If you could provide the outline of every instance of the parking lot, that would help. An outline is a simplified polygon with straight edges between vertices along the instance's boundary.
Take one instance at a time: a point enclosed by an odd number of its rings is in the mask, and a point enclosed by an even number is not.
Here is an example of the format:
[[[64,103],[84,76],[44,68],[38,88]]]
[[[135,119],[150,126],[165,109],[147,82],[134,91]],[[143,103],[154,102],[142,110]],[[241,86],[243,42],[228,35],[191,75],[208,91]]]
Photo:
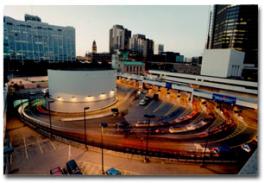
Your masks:
[[[9,175],[48,175],[50,174],[49,170],[59,166],[64,169],[67,160],[74,159],[76,161],[84,175],[101,175],[101,149],[89,147],[88,152],[84,147],[74,146],[54,140],[51,141],[49,138],[43,136],[26,126],[16,118],[9,118],[8,120],[7,127],[11,142],[14,147],[14,151],[11,162],[11,171]],[[129,154],[123,154],[116,152],[105,150],[105,170],[113,167],[121,171],[123,175],[166,175],[189,174],[214,174],[216,169],[219,173],[232,172],[236,172],[237,170],[235,166],[214,165],[210,165],[206,168],[202,168],[197,164],[177,162],[153,161],[147,164],[143,162],[143,157]],[[161,163],[164,165],[161,167]]]

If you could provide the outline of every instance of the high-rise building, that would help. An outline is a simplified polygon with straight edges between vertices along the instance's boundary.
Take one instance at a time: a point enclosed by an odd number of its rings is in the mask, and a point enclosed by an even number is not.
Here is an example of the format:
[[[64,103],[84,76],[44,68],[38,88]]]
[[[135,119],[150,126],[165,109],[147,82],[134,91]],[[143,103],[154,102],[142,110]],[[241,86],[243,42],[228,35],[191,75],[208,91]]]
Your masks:
[[[145,35],[139,34],[134,34],[129,40],[129,50],[133,52],[137,53],[138,56],[143,56],[144,50],[144,46],[146,38]]]
[[[114,53],[116,49],[117,50],[124,50],[128,49],[129,41],[130,36],[131,38],[131,31],[127,29],[126,29],[121,25],[114,25],[112,29],[110,29],[109,34],[109,47],[110,53]]]
[[[162,44],[158,44],[158,52],[159,56],[163,51],[164,53],[164,45]]]
[[[245,58],[244,63],[249,64],[253,64],[258,65],[258,5],[215,5],[212,13],[211,13],[207,49],[228,48],[233,48],[239,51],[245,52]]]
[[[139,56],[146,57],[152,56],[153,54],[153,47],[154,43],[153,40],[148,39],[144,36],[146,35],[138,34],[134,34],[129,40],[129,50],[135,53]]]
[[[146,39],[145,41],[144,48],[143,56],[145,57],[149,57],[153,56],[154,52],[154,41],[150,39]]]
[[[92,53],[97,53],[97,48],[96,41],[94,39],[92,46]]]
[[[39,62],[39,61],[58,62],[71,61],[75,61],[76,54],[75,47],[75,28],[68,26],[64,27],[55,25],[50,25],[41,21],[40,17],[26,14],[25,17],[25,21],[17,20],[7,16],[4,17],[4,59],[9,60],[27,61],[27,60]]]

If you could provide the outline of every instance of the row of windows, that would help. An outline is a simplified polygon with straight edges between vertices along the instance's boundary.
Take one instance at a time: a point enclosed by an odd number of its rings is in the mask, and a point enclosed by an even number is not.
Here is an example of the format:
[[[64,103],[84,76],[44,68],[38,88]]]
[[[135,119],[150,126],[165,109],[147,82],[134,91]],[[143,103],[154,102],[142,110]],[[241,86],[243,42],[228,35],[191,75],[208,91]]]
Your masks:
[[[46,30],[55,31],[55,30],[59,32],[62,32],[64,29],[59,28],[55,29],[57,28],[45,27],[38,26],[34,27],[34,26],[32,27],[31,25],[19,24],[17,25],[10,22],[6,22],[7,25],[12,26],[13,26],[14,29],[18,29],[15,27],[26,28],[41,30],[42,28],[42,30]]]

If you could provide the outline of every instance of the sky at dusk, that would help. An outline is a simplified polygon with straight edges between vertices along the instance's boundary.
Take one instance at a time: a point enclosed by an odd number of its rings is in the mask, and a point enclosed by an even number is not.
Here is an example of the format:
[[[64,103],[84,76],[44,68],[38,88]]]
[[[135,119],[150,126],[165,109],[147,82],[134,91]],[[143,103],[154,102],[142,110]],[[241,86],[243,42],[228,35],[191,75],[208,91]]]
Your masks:
[[[185,6],[181,5],[169,6],[116,6],[112,5],[108,6],[88,6],[84,5],[80,6],[5,6],[3,15],[12,17],[20,20],[24,20],[24,14],[26,13],[40,16],[43,22],[56,25],[65,26],[73,26],[76,30],[76,52],[77,56],[84,55],[86,51],[91,51],[93,39],[97,41],[97,52],[109,52],[109,29],[115,24],[120,24],[132,31],[132,34],[145,34],[147,38],[154,40],[154,44],[164,44],[165,51],[174,51],[179,52],[187,57],[198,56],[202,54],[206,43],[209,23],[209,17],[211,6],[199,5],[191,5]]]

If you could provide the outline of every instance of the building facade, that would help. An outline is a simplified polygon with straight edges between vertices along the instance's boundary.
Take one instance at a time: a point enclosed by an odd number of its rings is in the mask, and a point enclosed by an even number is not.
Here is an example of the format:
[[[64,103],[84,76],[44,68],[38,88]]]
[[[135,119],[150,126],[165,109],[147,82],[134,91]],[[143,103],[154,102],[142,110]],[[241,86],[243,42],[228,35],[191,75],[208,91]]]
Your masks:
[[[121,66],[120,70],[122,73],[126,73],[140,75],[144,75],[145,71],[145,64],[143,62],[135,61],[122,61],[124,62],[120,62],[120,66]]]
[[[233,48],[239,51],[245,52],[245,58],[244,63],[249,64],[253,64],[258,65],[258,5],[215,5],[213,10],[211,18],[208,38],[207,49],[229,48]]]
[[[179,55],[177,56],[176,57],[176,62],[182,62],[180,63],[184,62],[184,55]]]
[[[153,56],[154,52],[154,41],[150,39],[146,39],[145,43],[144,48],[143,56],[147,58],[149,58]]]
[[[129,40],[129,50],[135,53],[139,56],[145,57],[149,57],[153,55],[154,50],[154,44],[153,40],[149,39],[146,38],[145,35],[139,34],[134,34]]]
[[[113,28],[110,29],[109,34],[109,49],[110,53],[114,53],[116,49],[117,50],[124,50],[128,49],[129,41],[130,36],[131,38],[131,31],[127,29],[126,29],[121,25],[114,25]]]
[[[4,20],[4,59],[10,60],[25,61],[32,61],[39,62],[41,61],[56,62],[75,61],[76,54],[75,45],[75,28],[68,26],[64,27],[55,25],[50,25],[41,21],[41,19],[37,16],[27,15],[26,13],[24,21],[14,19],[5,15]]]
[[[79,68],[75,69],[48,69],[48,79],[49,95],[54,101],[50,106],[52,111],[70,113],[83,112],[83,109],[88,106],[90,107],[89,111],[92,111],[101,109],[111,105],[116,102],[116,71],[112,69],[88,69]]]
[[[97,47],[95,39],[92,44],[92,53],[97,53]]]
[[[164,53],[164,45],[162,44],[158,44],[158,52],[159,56],[163,51]]]
[[[201,69],[201,75],[207,76],[218,77],[226,78],[230,77],[235,78],[239,78],[242,76],[243,64],[245,53],[243,52],[238,51],[234,49],[206,49],[203,54],[203,57]]]
[[[139,34],[134,34],[129,40],[129,50],[136,53],[140,56],[143,56],[144,50],[144,46],[146,38],[145,35]]]

